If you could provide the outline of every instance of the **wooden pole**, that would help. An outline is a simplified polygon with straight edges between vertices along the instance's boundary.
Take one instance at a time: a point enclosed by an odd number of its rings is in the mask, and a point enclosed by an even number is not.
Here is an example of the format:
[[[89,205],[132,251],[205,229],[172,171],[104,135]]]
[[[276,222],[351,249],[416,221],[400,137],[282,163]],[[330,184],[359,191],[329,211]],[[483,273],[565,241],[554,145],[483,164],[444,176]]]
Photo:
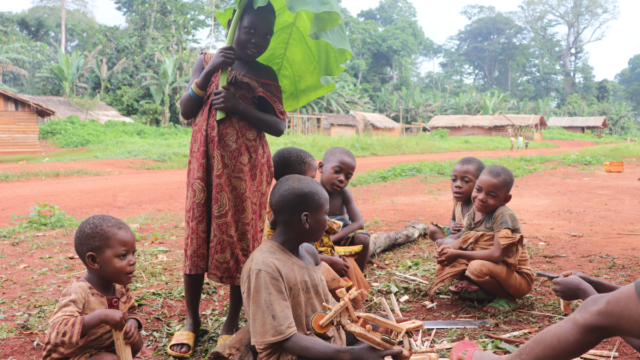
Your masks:
[[[118,331],[112,330],[116,352],[120,360],[133,360],[131,349],[130,345],[125,344],[124,337],[124,331]]]

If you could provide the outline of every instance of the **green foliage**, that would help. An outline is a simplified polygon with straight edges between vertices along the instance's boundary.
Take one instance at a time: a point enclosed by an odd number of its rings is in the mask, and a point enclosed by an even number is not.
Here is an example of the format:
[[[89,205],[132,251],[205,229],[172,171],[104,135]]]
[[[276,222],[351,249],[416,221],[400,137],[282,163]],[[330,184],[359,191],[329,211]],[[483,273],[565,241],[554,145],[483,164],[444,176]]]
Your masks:
[[[589,141],[602,144],[604,143],[619,142],[626,142],[626,136],[621,136],[605,135],[604,137],[600,138],[593,134],[593,132],[584,133],[574,133],[567,130],[561,127],[552,126],[544,129],[543,134],[544,139],[549,140],[574,140]]]
[[[33,207],[29,215],[25,216],[21,216],[11,215],[16,224],[6,228],[0,228],[0,238],[7,238],[19,233],[31,230],[64,229],[70,229],[79,226],[79,221],[60,210],[58,206],[55,206],[44,203],[37,202]]]
[[[52,79],[58,87],[62,90],[64,95],[68,98],[72,93],[75,95],[76,86],[87,86],[82,83],[78,83],[78,80],[82,73],[85,67],[85,57],[81,55],[75,49],[71,55],[62,53],[61,51],[58,51],[58,63],[52,65],[47,71],[38,75]]]
[[[7,181],[18,181],[27,180],[35,178],[42,178],[40,179],[73,176],[87,176],[85,175],[94,176],[105,173],[102,171],[97,171],[78,168],[80,169],[60,170],[43,170],[43,169],[31,171],[23,171],[15,173],[11,172],[0,172],[0,182]]]
[[[605,161],[620,161],[626,158],[640,158],[640,149],[637,144],[625,144],[614,146],[604,146],[582,149],[578,152],[553,155],[540,155],[515,157],[504,157],[492,159],[481,159],[487,166],[497,164],[502,165],[510,169],[517,178],[534,172],[557,167],[548,163],[558,161],[565,165],[603,165]],[[402,163],[385,169],[372,171],[356,175],[349,185],[352,187],[364,186],[413,177],[420,175],[427,176],[449,176],[457,160],[443,162],[437,161],[422,161],[414,163]]]
[[[628,63],[628,67],[624,69],[618,74],[616,75],[616,79],[624,88],[624,95],[633,105],[636,111],[640,111],[640,53],[631,58]]]

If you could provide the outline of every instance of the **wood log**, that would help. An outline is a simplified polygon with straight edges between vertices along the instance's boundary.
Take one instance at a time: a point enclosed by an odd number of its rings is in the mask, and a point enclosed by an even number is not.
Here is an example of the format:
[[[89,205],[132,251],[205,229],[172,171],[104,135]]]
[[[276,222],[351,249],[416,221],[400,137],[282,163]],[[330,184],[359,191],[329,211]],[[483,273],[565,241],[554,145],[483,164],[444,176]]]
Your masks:
[[[427,235],[429,226],[417,221],[411,221],[408,226],[403,229],[390,232],[378,232],[371,235],[369,252],[370,256],[378,254],[389,249],[415,241],[419,238]]]
[[[251,339],[249,326],[247,325],[241,329],[234,335],[220,346],[214,349],[208,356],[208,360],[253,360],[257,359],[257,352],[254,351],[251,345]]]
[[[133,359],[130,345],[125,344],[124,336],[124,332],[120,331],[112,330],[116,352],[120,360],[131,360]]]

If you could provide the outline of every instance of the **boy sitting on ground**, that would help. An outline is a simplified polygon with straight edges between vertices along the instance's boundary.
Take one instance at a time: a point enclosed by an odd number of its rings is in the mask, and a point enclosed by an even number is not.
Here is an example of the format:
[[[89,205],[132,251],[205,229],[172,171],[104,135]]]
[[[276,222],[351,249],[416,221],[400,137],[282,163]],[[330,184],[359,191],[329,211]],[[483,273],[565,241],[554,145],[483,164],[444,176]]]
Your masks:
[[[318,252],[323,263],[323,275],[332,294],[336,298],[335,291],[340,288],[347,288],[353,284],[359,289],[368,292],[370,287],[354,260],[355,256],[346,256],[340,258],[330,237],[340,231],[342,224],[336,220],[329,220],[325,234],[319,241],[312,243]],[[287,175],[300,175],[315,179],[318,167],[316,161],[312,155],[303,149],[292,147],[287,147],[279,150],[273,155],[274,177],[276,181]],[[274,216],[270,213],[267,229],[267,238],[271,238],[275,232],[277,226],[277,222]],[[363,303],[367,297],[367,293],[361,293],[353,302],[354,308],[363,309]]]
[[[135,254],[135,236],[123,221],[108,215],[94,215],[82,222],[76,232],[74,240],[75,251],[87,269],[87,274],[83,277],[75,280],[64,290],[50,321],[43,353],[43,359],[101,359],[118,360],[115,350],[112,330],[124,331],[125,343],[130,345],[134,357],[142,349],[143,343],[139,331],[142,327],[135,300],[128,287],[132,280],[136,265]]]
[[[356,160],[351,151],[342,147],[333,147],[327,151],[318,166],[321,176],[320,183],[329,195],[329,218],[340,222],[343,228],[330,238],[335,245],[344,246],[354,246],[361,245],[362,249],[356,257],[356,262],[361,271],[365,269],[369,256],[370,235],[364,228],[364,220],[350,192],[346,188],[352,178],[356,168]]]
[[[484,310],[488,312],[506,312],[517,308],[517,299],[525,296],[531,291],[534,277],[521,229],[517,217],[506,205],[512,198],[510,192],[514,183],[514,177],[510,170],[500,165],[493,165],[486,168],[477,180],[472,196],[473,208],[467,216],[461,238],[450,244],[441,246],[437,252],[437,260],[436,281],[431,291],[431,295],[441,286],[464,275],[469,279],[451,287],[451,291],[459,293],[462,298],[477,300],[493,300]]]
[[[472,208],[471,196],[477,179],[485,168],[484,163],[476,157],[465,157],[458,161],[452,170],[451,179],[451,188],[454,199],[454,206],[449,226],[443,226],[435,224],[429,228],[428,235],[431,240],[435,241],[438,246],[442,245],[442,241],[438,240],[454,235],[459,235],[454,239],[458,238],[464,226],[463,222],[467,214]]]
[[[271,240],[266,241],[250,256],[243,269],[241,279],[242,295],[251,335],[251,344],[256,346],[259,359],[265,360],[290,359],[310,357],[317,359],[370,359],[381,360],[388,356],[398,356],[402,350],[379,351],[368,345],[347,347],[347,335],[341,327],[334,326],[325,334],[318,336],[311,330],[311,319],[316,312],[326,311],[322,303],[332,306],[337,304],[329,292],[322,275],[321,262],[317,252],[309,243],[319,240],[326,230],[329,198],[320,185],[310,178],[298,175],[289,175],[280,179],[273,188],[270,199],[270,205],[278,226]]]

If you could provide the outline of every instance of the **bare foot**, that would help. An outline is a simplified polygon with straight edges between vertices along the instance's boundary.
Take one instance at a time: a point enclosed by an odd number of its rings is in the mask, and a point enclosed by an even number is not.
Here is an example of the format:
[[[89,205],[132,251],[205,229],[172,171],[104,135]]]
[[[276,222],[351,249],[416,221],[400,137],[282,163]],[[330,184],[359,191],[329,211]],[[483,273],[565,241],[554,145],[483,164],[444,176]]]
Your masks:
[[[470,350],[468,349],[461,352],[458,356],[458,360],[488,360],[501,358],[500,356],[490,353],[486,353],[478,350],[474,351],[474,352],[471,359],[467,359],[468,354]]]
[[[195,319],[195,320],[188,316],[186,326],[183,330],[196,334],[196,338],[197,338],[201,324],[200,318]],[[171,350],[177,353],[185,354],[189,353],[191,349],[189,345],[183,344],[177,344],[172,346],[171,345]]]

